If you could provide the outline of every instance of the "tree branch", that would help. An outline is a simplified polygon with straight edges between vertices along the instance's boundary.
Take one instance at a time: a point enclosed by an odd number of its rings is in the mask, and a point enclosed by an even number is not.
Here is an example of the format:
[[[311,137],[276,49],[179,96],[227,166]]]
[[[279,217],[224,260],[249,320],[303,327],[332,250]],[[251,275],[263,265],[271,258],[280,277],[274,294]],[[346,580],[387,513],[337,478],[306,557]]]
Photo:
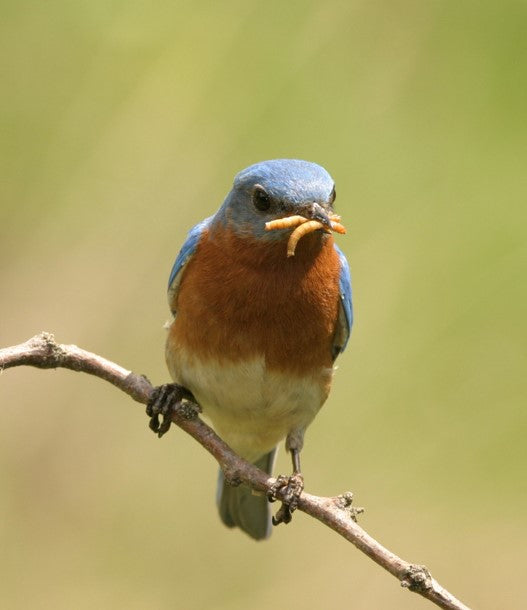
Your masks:
[[[356,518],[362,509],[352,507],[352,494],[348,492],[336,497],[319,497],[303,492],[299,500],[298,509],[317,519],[339,534],[398,579],[403,587],[418,593],[438,606],[450,610],[470,610],[467,606],[458,600],[436,581],[425,566],[412,564],[402,559],[381,545],[356,523]],[[110,361],[72,345],[57,344],[50,333],[42,333],[21,344],[0,350],[0,373],[5,369],[16,366],[27,365],[45,369],[61,367],[97,376],[111,383],[126,393],[137,402],[147,404],[153,391],[152,385],[145,377],[129,371]],[[188,433],[216,459],[228,480],[244,483],[256,491],[269,492],[275,479],[236,455],[208,425],[198,418],[188,420],[175,413],[173,418],[174,423]]]

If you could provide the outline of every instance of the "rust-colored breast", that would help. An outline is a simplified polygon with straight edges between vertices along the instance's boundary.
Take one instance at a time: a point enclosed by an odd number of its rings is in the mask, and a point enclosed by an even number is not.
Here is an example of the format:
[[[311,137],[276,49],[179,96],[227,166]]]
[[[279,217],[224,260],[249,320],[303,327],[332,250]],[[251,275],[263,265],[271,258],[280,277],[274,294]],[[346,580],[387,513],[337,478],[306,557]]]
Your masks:
[[[286,244],[282,242],[262,243],[255,240],[242,239],[227,231],[217,229],[214,233],[205,233],[183,275],[175,307],[177,314],[170,330],[169,341],[181,346],[202,359],[213,358],[218,361],[237,361],[264,355],[267,368],[301,374],[332,366],[332,343],[339,304],[339,261],[331,236],[317,232],[304,237],[299,244],[294,257],[286,258]]]

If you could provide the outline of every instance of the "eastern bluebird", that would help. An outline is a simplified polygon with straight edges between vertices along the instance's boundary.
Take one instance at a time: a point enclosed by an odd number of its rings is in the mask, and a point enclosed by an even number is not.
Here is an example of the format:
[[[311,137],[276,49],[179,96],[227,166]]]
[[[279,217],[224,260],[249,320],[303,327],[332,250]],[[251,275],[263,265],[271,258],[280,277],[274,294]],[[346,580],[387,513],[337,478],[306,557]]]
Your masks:
[[[231,190],[216,214],[197,224],[189,233],[170,274],[168,296],[173,319],[168,330],[166,358],[171,376],[187,398],[193,395],[218,433],[236,453],[271,474],[277,445],[285,437],[287,450],[291,452],[297,494],[303,487],[299,458],[305,431],[329,395],[336,357],[345,349],[352,323],[351,280],[347,261],[329,231],[343,229],[333,209],[335,190],[333,178],[320,166],[306,161],[282,159],[257,163],[238,173]],[[243,485],[236,487],[227,484],[220,470],[217,501],[221,518],[228,527],[238,526],[256,540],[269,537],[271,529],[270,509],[266,497],[256,495]],[[150,406],[151,427],[160,434],[156,410]],[[286,509],[286,522],[291,519]]]

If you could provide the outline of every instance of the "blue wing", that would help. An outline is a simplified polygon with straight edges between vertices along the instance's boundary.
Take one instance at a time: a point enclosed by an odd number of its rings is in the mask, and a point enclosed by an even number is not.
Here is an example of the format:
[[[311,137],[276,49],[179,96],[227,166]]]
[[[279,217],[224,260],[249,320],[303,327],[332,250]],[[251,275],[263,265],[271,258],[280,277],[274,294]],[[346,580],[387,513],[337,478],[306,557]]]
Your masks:
[[[340,263],[340,275],[339,279],[340,297],[339,310],[336,329],[333,344],[333,357],[336,358],[340,353],[344,351],[350,336],[353,319],[352,296],[351,278],[349,266],[347,260],[341,251],[335,243],[335,248],[339,257]]]
[[[183,270],[185,266],[195,252],[203,231],[207,229],[210,225],[213,217],[212,216],[205,219],[196,225],[190,230],[184,243],[176,259],[171,271],[168,284],[168,299],[174,316],[176,312],[174,308]]]

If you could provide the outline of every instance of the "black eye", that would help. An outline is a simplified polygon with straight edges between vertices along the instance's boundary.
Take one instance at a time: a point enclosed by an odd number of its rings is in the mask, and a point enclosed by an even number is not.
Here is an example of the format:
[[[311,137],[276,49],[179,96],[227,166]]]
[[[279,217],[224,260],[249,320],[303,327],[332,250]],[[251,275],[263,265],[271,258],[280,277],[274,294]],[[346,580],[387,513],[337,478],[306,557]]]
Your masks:
[[[271,198],[262,186],[256,185],[254,189],[252,198],[254,206],[260,211],[266,211],[270,208],[271,202]]]
[[[333,188],[330,194],[329,199],[329,203],[332,205],[335,200],[336,196],[336,190],[334,185]]]

